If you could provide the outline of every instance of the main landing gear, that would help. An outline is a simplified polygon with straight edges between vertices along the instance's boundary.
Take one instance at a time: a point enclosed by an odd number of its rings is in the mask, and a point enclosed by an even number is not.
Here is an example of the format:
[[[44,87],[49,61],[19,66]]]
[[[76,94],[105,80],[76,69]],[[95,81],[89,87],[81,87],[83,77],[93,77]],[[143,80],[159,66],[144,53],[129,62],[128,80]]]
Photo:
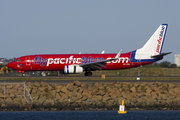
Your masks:
[[[86,70],[85,75],[86,76],[92,76],[92,72],[87,72]]]

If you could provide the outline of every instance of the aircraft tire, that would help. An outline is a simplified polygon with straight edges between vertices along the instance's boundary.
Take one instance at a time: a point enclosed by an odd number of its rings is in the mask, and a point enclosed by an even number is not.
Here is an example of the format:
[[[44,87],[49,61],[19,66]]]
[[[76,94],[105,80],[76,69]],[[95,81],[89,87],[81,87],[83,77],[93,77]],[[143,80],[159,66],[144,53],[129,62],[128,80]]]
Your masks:
[[[92,76],[92,72],[88,72],[88,76]]]
[[[85,72],[85,76],[92,76],[92,72]]]

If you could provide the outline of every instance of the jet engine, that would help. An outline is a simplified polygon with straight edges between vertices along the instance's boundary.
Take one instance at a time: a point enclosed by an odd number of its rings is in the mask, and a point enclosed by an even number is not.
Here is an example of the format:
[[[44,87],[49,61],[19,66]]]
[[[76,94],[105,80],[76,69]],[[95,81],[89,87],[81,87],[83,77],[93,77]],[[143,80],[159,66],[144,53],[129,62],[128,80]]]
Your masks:
[[[66,65],[64,68],[64,73],[68,73],[66,74],[73,73],[82,73],[83,72],[83,68],[78,65]]]

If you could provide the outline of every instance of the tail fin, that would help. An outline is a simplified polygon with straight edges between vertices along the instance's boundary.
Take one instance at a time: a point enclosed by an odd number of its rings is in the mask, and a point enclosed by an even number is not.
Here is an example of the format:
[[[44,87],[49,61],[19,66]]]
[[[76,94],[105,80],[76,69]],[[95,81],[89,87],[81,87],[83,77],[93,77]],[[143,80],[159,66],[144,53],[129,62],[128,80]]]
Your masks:
[[[161,54],[162,49],[166,33],[168,25],[169,24],[163,24],[158,27],[158,28],[146,43],[144,46],[136,51],[135,59],[151,59],[151,56],[157,55]]]

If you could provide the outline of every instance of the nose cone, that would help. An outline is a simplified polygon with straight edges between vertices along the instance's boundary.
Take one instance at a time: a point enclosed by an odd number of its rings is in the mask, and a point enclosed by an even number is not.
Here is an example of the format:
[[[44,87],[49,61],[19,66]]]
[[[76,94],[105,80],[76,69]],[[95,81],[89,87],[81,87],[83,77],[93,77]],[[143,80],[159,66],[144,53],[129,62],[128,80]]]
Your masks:
[[[11,68],[12,64],[12,62],[11,62],[7,64],[7,67]]]
[[[7,64],[7,67],[14,69],[15,69],[14,66],[13,62],[11,62]]]

